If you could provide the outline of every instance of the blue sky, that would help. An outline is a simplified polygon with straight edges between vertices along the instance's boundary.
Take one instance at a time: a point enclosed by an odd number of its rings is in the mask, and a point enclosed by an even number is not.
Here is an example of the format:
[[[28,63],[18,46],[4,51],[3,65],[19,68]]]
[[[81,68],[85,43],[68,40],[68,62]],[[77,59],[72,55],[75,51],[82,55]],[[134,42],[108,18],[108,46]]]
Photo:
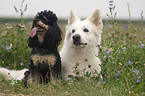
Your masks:
[[[109,11],[108,6],[109,8],[108,0],[25,0],[24,6],[26,4],[28,4],[28,10],[24,13],[24,17],[34,17],[34,14],[35,16],[37,12],[44,10],[51,10],[55,12],[59,18],[68,18],[70,11],[70,10],[74,10],[73,11],[77,16],[82,17],[87,17],[91,15],[94,11],[95,9],[99,8],[101,12],[103,18],[107,18],[106,14],[110,12]],[[130,5],[130,8],[132,20],[134,18],[139,19],[141,11],[145,12],[145,0],[114,0],[114,5],[116,5],[117,18],[124,19],[128,19],[129,15],[128,12],[128,8],[127,3],[131,4]],[[1,1],[0,6],[0,17],[19,17],[18,13],[16,13],[14,9],[14,5],[18,8],[20,7],[21,1],[22,0],[0,0]],[[145,15],[145,13],[142,14]]]

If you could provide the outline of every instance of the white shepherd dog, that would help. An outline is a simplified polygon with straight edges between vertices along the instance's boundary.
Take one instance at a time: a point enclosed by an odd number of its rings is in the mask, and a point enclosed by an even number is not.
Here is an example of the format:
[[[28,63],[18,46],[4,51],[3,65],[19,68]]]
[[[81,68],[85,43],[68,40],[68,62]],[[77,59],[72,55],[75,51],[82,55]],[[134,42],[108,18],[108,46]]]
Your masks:
[[[97,47],[101,42],[101,34],[103,26],[102,20],[99,9],[96,9],[94,13],[89,17],[85,20],[82,21],[82,20],[73,14],[72,10],[71,12],[68,20],[68,24],[66,28],[66,32],[65,37],[64,44],[60,52],[62,63],[62,78],[65,80],[69,79],[68,76],[75,76],[75,73],[73,72],[75,64],[78,63],[79,63],[78,70],[83,70],[85,67],[87,72],[93,72],[95,69],[99,74],[101,70],[101,67],[98,65],[102,63],[101,62],[99,58],[97,57],[99,49]],[[87,67],[90,66],[91,66],[91,68]]]

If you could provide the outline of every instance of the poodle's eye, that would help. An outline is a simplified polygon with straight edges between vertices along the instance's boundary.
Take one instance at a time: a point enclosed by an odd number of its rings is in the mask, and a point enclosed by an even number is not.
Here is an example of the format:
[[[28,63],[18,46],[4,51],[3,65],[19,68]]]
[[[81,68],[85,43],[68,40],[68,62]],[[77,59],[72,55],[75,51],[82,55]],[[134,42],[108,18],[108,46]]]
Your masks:
[[[90,31],[86,28],[82,31],[87,32],[88,32]]]
[[[72,32],[73,34],[75,31],[75,29],[73,29]]]

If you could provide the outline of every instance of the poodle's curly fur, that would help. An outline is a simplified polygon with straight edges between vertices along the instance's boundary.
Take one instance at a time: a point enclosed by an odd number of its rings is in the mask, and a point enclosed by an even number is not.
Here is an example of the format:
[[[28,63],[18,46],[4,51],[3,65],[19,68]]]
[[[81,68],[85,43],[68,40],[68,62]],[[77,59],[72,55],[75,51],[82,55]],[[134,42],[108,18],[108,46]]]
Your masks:
[[[29,72],[28,70],[25,74],[24,83],[25,87],[27,87],[31,84],[35,84],[34,85],[41,83],[46,83],[46,84],[50,81],[55,78],[56,79],[61,79],[61,59],[58,50],[58,44],[59,46],[61,39],[62,41],[61,34],[62,32],[57,23],[58,18],[57,17],[52,11],[47,11],[45,10],[38,13],[37,14],[34,18],[32,27],[31,31],[34,29],[32,28],[38,27],[46,30],[40,31],[36,30],[36,35],[33,37],[30,36],[28,40],[28,46],[32,48],[31,56],[30,58],[30,62],[28,65]],[[42,24],[43,25],[48,26],[48,28],[43,28],[45,27],[40,25]],[[40,24],[37,23],[40,22],[42,23]]]

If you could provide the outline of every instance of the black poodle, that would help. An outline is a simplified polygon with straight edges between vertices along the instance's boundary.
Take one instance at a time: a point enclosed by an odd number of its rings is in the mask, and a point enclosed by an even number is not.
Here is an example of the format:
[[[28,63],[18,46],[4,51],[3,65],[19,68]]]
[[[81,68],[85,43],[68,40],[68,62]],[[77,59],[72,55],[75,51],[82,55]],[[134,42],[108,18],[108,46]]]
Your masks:
[[[61,59],[57,48],[60,43],[61,39],[62,41],[61,34],[62,32],[57,23],[58,18],[57,20],[56,13],[55,15],[52,11],[48,11],[44,10],[37,14],[34,18],[32,27],[28,41],[28,46],[32,48],[31,56],[30,58],[30,62],[28,65],[29,72],[28,70],[25,74],[24,83],[25,87],[27,87],[31,84],[37,85],[41,83],[47,84],[50,80],[55,79],[61,79]]]

